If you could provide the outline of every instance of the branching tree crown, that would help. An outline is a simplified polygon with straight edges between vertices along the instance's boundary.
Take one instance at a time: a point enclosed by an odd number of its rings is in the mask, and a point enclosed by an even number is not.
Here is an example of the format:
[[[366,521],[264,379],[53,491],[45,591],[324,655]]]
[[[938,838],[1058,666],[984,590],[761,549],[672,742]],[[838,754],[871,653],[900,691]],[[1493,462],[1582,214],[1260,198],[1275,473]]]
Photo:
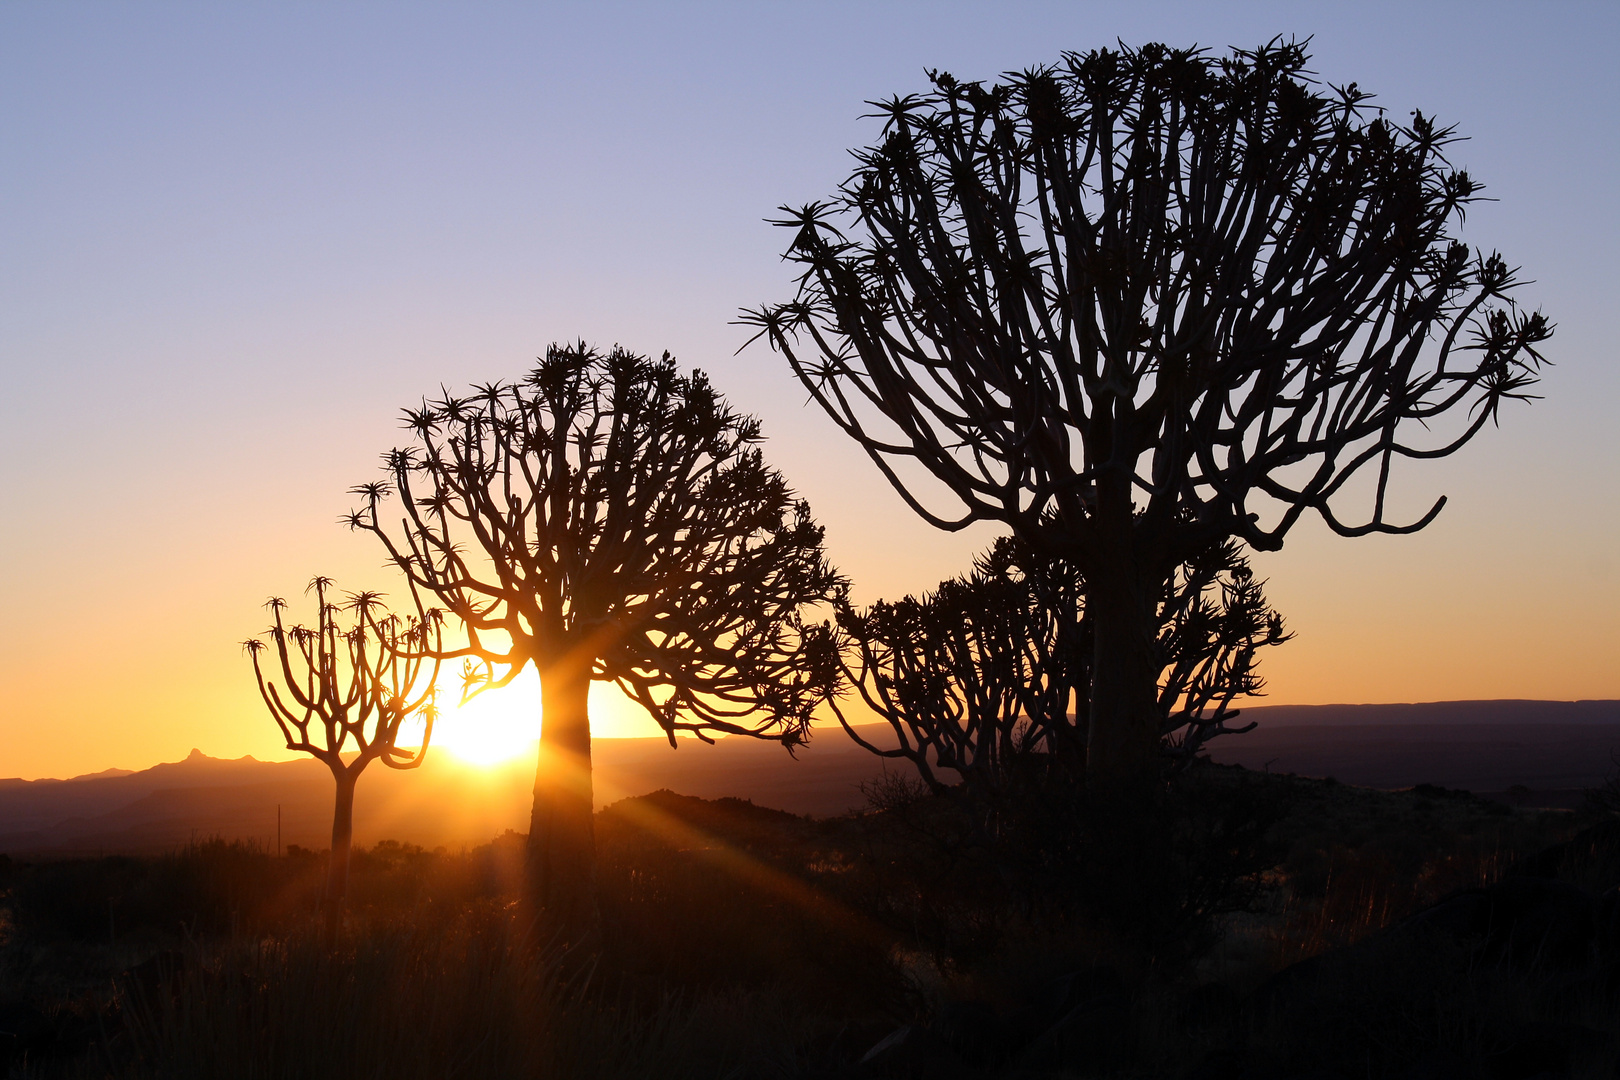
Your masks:
[[[822,532],[785,480],[761,458],[759,423],[732,410],[700,372],[682,376],[667,353],[657,361],[616,348],[605,354],[581,345],[551,348],[524,381],[478,387],[468,397],[445,395],[405,415],[417,445],[387,455],[389,481],[356,488],[366,501],[348,523],[376,535],[414,586],[437,594],[467,630],[468,644],[441,655],[464,658],[473,691],[503,686],[532,663],[541,677],[543,720],[528,857],[530,897],[567,933],[593,934],[596,918],[588,689],[592,679],[616,683],[659,723],[674,745],[676,732],[740,734],[776,739],[791,748],[805,739],[812,710],[836,689],[839,671],[832,628],[809,617],[814,606],[841,596],[845,584],[822,555]],[[384,499],[398,491],[398,527],[384,524]]]
[[[380,593],[351,593],[342,605],[328,598],[333,581],[317,576],[308,587],[316,596],[316,624],[285,626],[286,601],[278,596],[266,602],[274,623],[267,632],[281,678],[267,677],[260,658],[268,646],[261,638],[242,643],[251,656],[259,692],[290,749],[309,754],[331,767],[358,771],[375,759],[397,770],[419,767],[431,741],[438,664],[430,655],[440,647],[442,614],[435,610],[407,618],[385,611]],[[423,720],[422,740],[415,748],[398,746],[399,737],[413,720]],[[342,616],[346,610],[353,616],[346,623]]]
[[[469,645],[444,655],[470,659],[474,689],[504,686],[531,662],[545,675],[566,666],[589,678],[615,682],[668,732],[721,732],[802,741],[811,711],[837,684],[828,628],[804,620],[805,608],[839,596],[843,582],[821,554],[822,531],[781,475],[762,461],[758,421],[733,412],[700,371],[683,377],[668,354],[655,361],[617,348],[604,355],[583,345],[553,348],[523,382],[481,386],[469,397],[446,396],[405,414],[420,445],[386,455],[391,481],[355,488],[367,501],[348,523],[376,534],[414,585],[435,592],[467,629]],[[396,489],[403,518],[394,532],[384,526],[379,506]]]
[[[1445,158],[1455,134],[1417,112],[1406,125],[1390,121],[1356,85],[1327,89],[1309,79],[1303,45],[1277,42],[1224,57],[1156,45],[1079,53],[988,86],[931,72],[933,91],[878,103],[885,129],[836,198],[787,212],[794,239],[786,257],[804,268],[795,300],[744,314],[787,358],[816,401],[859,443],[917,513],[944,529],[997,519],[1037,548],[1072,559],[1084,573],[1097,633],[1093,720],[1134,732],[1094,761],[1138,758],[1150,735],[1152,599],[1179,564],[1230,536],[1272,550],[1308,510],[1345,535],[1419,530],[1441,509],[1397,519],[1386,495],[1395,460],[1449,455],[1533,384],[1549,322],[1514,306],[1515,274],[1498,255],[1475,253],[1453,233],[1480,186]],[[916,478],[917,464],[955,498],[952,508]],[[1344,504],[1355,497],[1371,501],[1358,518]]]
[[[977,561],[973,573],[941,583],[932,593],[858,610],[844,604],[838,622],[849,639],[847,676],[866,704],[892,726],[891,738],[881,746],[838,714],[852,738],[881,756],[911,761],[931,789],[941,791],[955,778],[980,805],[993,806],[1029,784],[1054,775],[1073,777],[1083,771],[1092,662],[1091,626],[1084,613],[1084,581],[1070,562],[1038,556],[1013,538],[1002,538]],[[1264,685],[1254,665],[1258,649],[1281,644],[1290,637],[1235,543],[1228,541],[1178,569],[1158,606],[1161,669],[1157,701],[1166,748],[1185,761],[1217,735],[1246,732],[1254,723],[1235,726],[1240,699],[1260,693]]]

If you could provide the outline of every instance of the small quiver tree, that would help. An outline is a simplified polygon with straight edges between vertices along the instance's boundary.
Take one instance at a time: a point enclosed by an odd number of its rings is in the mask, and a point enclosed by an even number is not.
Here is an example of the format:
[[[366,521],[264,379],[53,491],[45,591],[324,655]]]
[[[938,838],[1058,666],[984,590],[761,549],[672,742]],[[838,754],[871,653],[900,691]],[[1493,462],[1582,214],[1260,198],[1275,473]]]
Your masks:
[[[788,211],[789,259],[804,270],[796,299],[744,314],[786,358],[816,401],[862,447],[916,512],[943,529],[999,520],[1035,549],[1070,560],[1083,572],[1094,653],[1088,719],[1088,773],[1104,786],[1133,785],[1157,768],[1160,727],[1154,605],[1181,565],[1229,537],[1273,551],[1303,514],[1314,513],[1340,535],[1413,532],[1431,522],[1445,500],[1406,515],[1388,491],[1396,462],[1452,454],[1533,383],[1551,324],[1513,304],[1517,275],[1499,255],[1474,252],[1453,231],[1481,187],[1445,157],[1455,135],[1418,112],[1406,126],[1389,120],[1357,86],[1325,87],[1311,79],[1303,46],[1280,42],[1223,57],[1159,45],[1078,53],[986,86],[931,72],[932,91],[876,103],[885,124],[880,142],[856,153],[857,169],[833,199]]]
[[[307,590],[316,596],[315,624],[285,626],[286,601],[278,597],[266,602],[274,620],[264,639],[251,639],[243,644],[251,657],[258,688],[289,749],[309,754],[324,763],[332,773],[336,788],[328,875],[323,897],[324,930],[329,942],[336,938],[347,893],[355,790],[360,775],[374,760],[400,770],[419,768],[427,754],[436,717],[435,697],[442,615],[434,609],[406,618],[385,611],[378,593],[351,593],[343,605],[330,600],[332,580],[317,576]],[[420,731],[420,742],[413,747],[399,745],[400,737]],[[267,650],[273,656],[273,667],[262,662]]]
[[[529,664],[538,670],[542,694],[541,740],[526,861],[528,899],[557,933],[577,942],[593,937],[597,924],[588,688],[593,680],[615,683],[670,735],[722,733],[778,740],[790,750],[806,738],[811,711],[836,691],[839,672],[832,627],[806,618],[810,609],[841,596],[845,585],[822,555],[822,532],[780,474],[762,461],[758,421],[733,411],[699,371],[683,377],[667,353],[657,361],[616,348],[604,355],[583,345],[552,348],[522,382],[487,384],[465,398],[446,395],[405,414],[417,445],[387,455],[388,481],[354,489],[366,501],[349,522],[376,535],[414,586],[435,593],[466,630],[467,645],[438,655],[463,659],[472,692],[503,687]],[[398,528],[384,527],[383,501],[397,490]]]
[[[909,760],[936,794],[956,783],[984,814],[1033,785],[1054,779],[1076,781],[1083,775],[1093,656],[1083,577],[1068,560],[1044,557],[1006,536],[976,561],[973,573],[947,581],[927,596],[879,603],[862,612],[842,603],[838,623],[846,639],[846,675],[866,704],[892,727],[892,741],[883,747],[862,736],[839,708],[838,717],[855,741],[880,756]],[[1229,726],[1239,716],[1234,702],[1261,692],[1263,684],[1255,669],[1256,650],[1289,640],[1281,618],[1270,606],[1237,544],[1227,541],[1179,567],[1156,604],[1157,708],[1161,746],[1169,757],[1184,763],[1216,735],[1249,731],[1255,725]]]

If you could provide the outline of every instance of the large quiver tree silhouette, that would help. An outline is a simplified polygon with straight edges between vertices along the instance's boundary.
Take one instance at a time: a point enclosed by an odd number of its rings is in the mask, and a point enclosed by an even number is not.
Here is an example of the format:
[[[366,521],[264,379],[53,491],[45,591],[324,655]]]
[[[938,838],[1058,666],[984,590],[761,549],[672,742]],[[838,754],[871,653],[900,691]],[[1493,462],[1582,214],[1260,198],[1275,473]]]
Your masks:
[[[1002,537],[977,561],[972,573],[943,582],[928,595],[878,603],[862,611],[842,603],[838,622],[850,645],[844,652],[847,678],[866,705],[891,725],[886,741],[867,737],[834,706],[850,737],[876,754],[909,761],[936,794],[957,783],[979,811],[986,814],[1048,782],[1067,783],[1082,777],[1086,754],[1087,714],[1094,651],[1084,605],[1085,581],[1070,561],[1038,555],[1014,538]],[[1289,637],[1236,543],[1228,540],[1178,568],[1155,606],[1157,659],[1161,675],[1156,691],[1160,739],[1171,754],[1185,763],[1216,736],[1249,731],[1254,723],[1236,725],[1241,699],[1260,693],[1263,685],[1255,666],[1257,650],[1283,643]]]
[[[885,130],[835,199],[787,212],[802,283],[794,301],[748,313],[830,416],[860,443],[914,510],[942,529],[997,519],[1038,550],[1071,559],[1084,575],[1095,644],[1087,760],[1095,778],[1141,777],[1155,768],[1153,600],[1179,564],[1229,537],[1272,550],[1308,510],[1342,535],[1410,532],[1429,524],[1444,502],[1401,519],[1386,497],[1394,460],[1451,454],[1532,383],[1550,324],[1513,306],[1514,274],[1498,255],[1478,255],[1452,234],[1480,187],[1444,157],[1454,133],[1416,112],[1405,126],[1388,120],[1355,85],[1327,89],[1309,80],[1302,46],[1279,42],[1223,58],[1160,46],[1073,54],[990,87],[931,72],[932,92],[879,103]]]
[[[329,942],[337,933],[347,892],[355,791],[359,777],[374,760],[400,770],[419,768],[427,754],[433,732],[438,661],[433,657],[441,648],[441,613],[429,609],[407,619],[386,611],[378,593],[352,593],[342,605],[330,599],[332,580],[317,576],[306,590],[315,594],[316,616],[313,625],[285,625],[286,600],[274,597],[266,603],[274,618],[266,637],[245,641],[261,696],[290,749],[309,754],[324,763],[333,775],[336,789],[327,884],[323,896],[324,929]],[[420,738],[415,746],[400,746],[401,735]],[[275,662],[268,670],[261,656],[268,651]]]
[[[822,532],[782,477],[760,456],[758,422],[733,411],[700,372],[683,377],[667,354],[657,361],[616,348],[604,355],[584,346],[552,347],[524,381],[479,387],[468,397],[445,396],[405,415],[418,445],[388,454],[389,482],[355,489],[367,499],[350,524],[375,533],[413,583],[436,593],[465,627],[469,643],[444,655],[467,657],[472,684],[480,690],[503,686],[532,663],[542,687],[541,745],[527,858],[530,898],[564,934],[579,936],[597,924],[588,693],[591,680],[613,681],[668,732],[723,733],[777,739],[790,748],[804,740],[811,712],[837,686],[838,666],[831,626],[806,621],[806,608],[840,596],[844,584],[822,556]],[[399,493],[397,528],[385,527],[381,514],[391,488]]]

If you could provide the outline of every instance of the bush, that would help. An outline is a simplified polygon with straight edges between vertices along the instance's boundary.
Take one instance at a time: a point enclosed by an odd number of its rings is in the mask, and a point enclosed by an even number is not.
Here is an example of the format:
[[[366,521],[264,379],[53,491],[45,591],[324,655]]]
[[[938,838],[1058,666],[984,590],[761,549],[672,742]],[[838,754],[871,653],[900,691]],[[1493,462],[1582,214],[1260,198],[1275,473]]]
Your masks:
[[[981,965],[1013,936],[1067,934],[1095,959],[1132,971],[1171,976],[1201,956],[1219,937],[1221,915],[1251,908],[1263,892],[1263,876],[1285,853],[1270,837],[1272,826],[1288,811],[1287,785],[1269,777],[1202,765],[1180,775],[1169,785],[1132,801],[1095,797],[1079,784],[1050,779],[988,809],[958,790],[937,797],[892,776],[867,790],[877,813],[868,819],[865,904],[944,966],[960,969]]]
[[[599,887],[605,925],[612,927],[608,954],[616,970],[657,983],[709,990],[724,986],[773,987],[803,1002],[834,1000],[855,1013],[898,1011],[901,992],[889,955],[894,935],[849,904],[834,886],[843,871],[843,860],[830,853],[828,826],[734,798],[709,801],[662,791],[615,804],[598,814]]]
[[[540,1076],[578,1078],[725,1076],[752,1059],[790,1055],[797,1040],[792,1018],[776,1001],[760,995],[666,996],[647,1004],[613,989],[589,966],[534,947],[509,909],[484,903],[451,918],[371,924],[334,955],[311,932],[234,946],[203,965],[177,973],[157,990],[130,994],[126,1007],[127,1025],[110,1050],[128,1076],[177,1079],[256,1075],[311,1078],[370,1076],[409,1078]]]
[[[31,934],[56,935],[81,940],[119,940],[130,936],[205,935],[264,930],[280,924],[307,906],[312,909],[324,863],[313,867],[274,857],[255,844],[214,839],[191,845],[173,854],[149,858],[119,856],[37,863],[13,875],[11,903],[18,930]]]

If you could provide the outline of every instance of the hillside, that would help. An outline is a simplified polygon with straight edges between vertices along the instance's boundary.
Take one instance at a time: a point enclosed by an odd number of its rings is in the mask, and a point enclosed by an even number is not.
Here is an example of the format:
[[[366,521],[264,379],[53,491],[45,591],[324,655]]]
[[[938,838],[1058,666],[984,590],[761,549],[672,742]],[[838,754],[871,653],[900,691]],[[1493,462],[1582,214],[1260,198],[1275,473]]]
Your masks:
[[[1213,741],[1209,756],[1222,763],[1316,777],[1332,776],[1350,784],[1393,790],[1426,783],[1487,794],[1504,793],[1517,786],[1529,789],[1528,804],[1554,807],[1575,805],[1583,789],[1597,785],[1616,765],[1614,756],[1620,753],[1620,701],[1547,702],[1508,700],[1387,705],[1266,706],[1243,709],[1243,720],[1260,724],[1254,731]]]
[[[1520,785],[1513,799],[1528,805],[1572,805],[1582,789],[1601,783],[1620,748],[1620,702],[1497,701],[1357,706],[1261,706],[1244,711],[1261,725],[1255,732],[1215,740],[1210,755],[1219,762],[1282,773],[1333,777],[1350,785],[1395,789],[1426,783],[1492,795]],[[194,751],[187,759],[136,772],[113,771],[69,780],[0,780],[0,852],[17,855],[164,851],[199,837],[249,838],[273,847],[280,818],[280,843],[323,848],[329,832],[331,779],[316,761],[219,760]],[[676,750],[661,738],[596,740],[595,784],[598,806],[661,789],[704,798],[738,797],[798,814],[835,815],[863,805],[860,784],[881,773],[883,764],[835,730],[825,730],[792,758],[777,744],[730,738],[711,746],[685,739]],[[356,808],[356,841],[365,846],[388,838],[450,848],[481,843],[508,829],[526,832],[534,763],[530,757],[487,770],[434,754],[420,771],[400,773],[375,766],[361,779]]]
[[[330,828],[332,781],[325,767],[310,759],[281,762],[214,759],[195,750],[185,760],[131,773],[60,780],[0,780],[0,852],[12,854],[149,853],[172,849],[199,837],[250,838],[274,847],[279,823],[281,844],[325,848]],[[799,814],[834,815],[862,804],[859,783],[881,772],[881,763],[838,732],[826,732],[792,758],[779,744],[731,738],[711,745],[684,739],[675,750],[662,738],[596,740],[594,749],[597,806],[664,788],[706,798],[738,796]],[[404,839],[430,847],[479,844],[508,829],[527,831],[535,762],[532,756],[484,769],[437,753],[417,771],[396,772],[375,764],[363,775],[358,787],[355,817],[356,842],[366,846],[382,839]]]

